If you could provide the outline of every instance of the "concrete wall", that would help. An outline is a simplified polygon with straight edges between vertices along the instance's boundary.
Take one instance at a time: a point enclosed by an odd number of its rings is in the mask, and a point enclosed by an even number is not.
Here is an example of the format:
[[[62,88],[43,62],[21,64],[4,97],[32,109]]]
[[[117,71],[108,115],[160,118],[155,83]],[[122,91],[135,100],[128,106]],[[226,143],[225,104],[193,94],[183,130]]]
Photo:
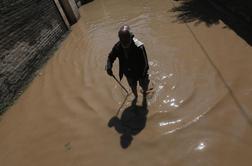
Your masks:
[[[31,76],[41,65],[47,59],[49,55],[48,53],[58,40],[66,33],[68,29],[59,12],[53,0],[1,0],[0,3],[0,113],[16,97],[21,89],[26,85],[28,80],[30,80]]]

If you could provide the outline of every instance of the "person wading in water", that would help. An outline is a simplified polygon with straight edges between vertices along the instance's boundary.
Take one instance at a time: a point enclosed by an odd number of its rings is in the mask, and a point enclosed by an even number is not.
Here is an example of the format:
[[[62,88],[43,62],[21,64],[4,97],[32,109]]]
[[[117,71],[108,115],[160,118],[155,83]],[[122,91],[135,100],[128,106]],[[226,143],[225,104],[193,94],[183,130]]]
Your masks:
[[[150,83],[148,72],[149,67],[148,62],[148,60],[144,44],[134,37],[133,33],[130,31],[130,27],[127,25],[123,25],[120,29],[118,33],[119,40],[113,47],[111,52],[109,53],[106,66],[107,75],[114,76],[112,71],[113,63],[118,57],[119,61],[119,76],[120,80],[122,79],[123,75],[127,77],[127,81],[135,97],[134,101],[135,99],[136,101],[138,96],[137,89],[137,81],[141,87],[143,91],[143,96],[146,97],[146,94],[148,89],[149,81]]]

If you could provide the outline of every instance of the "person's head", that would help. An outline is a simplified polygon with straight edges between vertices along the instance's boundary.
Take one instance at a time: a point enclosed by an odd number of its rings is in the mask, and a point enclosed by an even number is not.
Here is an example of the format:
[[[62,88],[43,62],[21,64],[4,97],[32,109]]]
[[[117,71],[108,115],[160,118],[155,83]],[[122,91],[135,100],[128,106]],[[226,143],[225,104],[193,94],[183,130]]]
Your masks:
[[[118,33],[118,36],[122,45],[123,48],[129,48],[131,44],[133,36],[133,35],[130,30],[130,27],[127,25],[125,25],[121,27]]]

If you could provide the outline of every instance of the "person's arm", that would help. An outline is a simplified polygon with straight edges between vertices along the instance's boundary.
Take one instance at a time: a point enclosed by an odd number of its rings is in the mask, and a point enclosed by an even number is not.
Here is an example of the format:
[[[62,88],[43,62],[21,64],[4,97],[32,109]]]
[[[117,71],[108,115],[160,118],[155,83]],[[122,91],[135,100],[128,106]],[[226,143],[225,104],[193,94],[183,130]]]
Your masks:
[[[108,74],[108,75],[112,76],[113,75],[113,71],[112,70],[113,64],[115,60],[117,57],[117,52],[116,54],[117,50],[116,52],[116,46],[114,46],[112,50],[109,54],[107,61],[106,67],[105,68]]]
[[[142,75],[144,77],[146,75],[149,68],[147,55],[144,45],[141,45],[140,47],[140,51],[142,55],[144,63],[143,61],[143,66],[144,64],[143,68],[144,67]]]

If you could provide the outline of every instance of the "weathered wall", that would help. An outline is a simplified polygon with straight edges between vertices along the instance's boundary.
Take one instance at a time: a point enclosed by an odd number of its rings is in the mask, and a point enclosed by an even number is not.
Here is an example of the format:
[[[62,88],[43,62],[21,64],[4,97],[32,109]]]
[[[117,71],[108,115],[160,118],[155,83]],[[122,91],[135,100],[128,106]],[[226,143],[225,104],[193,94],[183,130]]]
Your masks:
[[[32,74],[40,67],[44,60],[48,58],[48,52],[55,44],[59,40],[61,36],[67,32],[67,28],[59,13],[53,0],[1,0],[0,3],[0,112],[11,102],[30,78]]]

